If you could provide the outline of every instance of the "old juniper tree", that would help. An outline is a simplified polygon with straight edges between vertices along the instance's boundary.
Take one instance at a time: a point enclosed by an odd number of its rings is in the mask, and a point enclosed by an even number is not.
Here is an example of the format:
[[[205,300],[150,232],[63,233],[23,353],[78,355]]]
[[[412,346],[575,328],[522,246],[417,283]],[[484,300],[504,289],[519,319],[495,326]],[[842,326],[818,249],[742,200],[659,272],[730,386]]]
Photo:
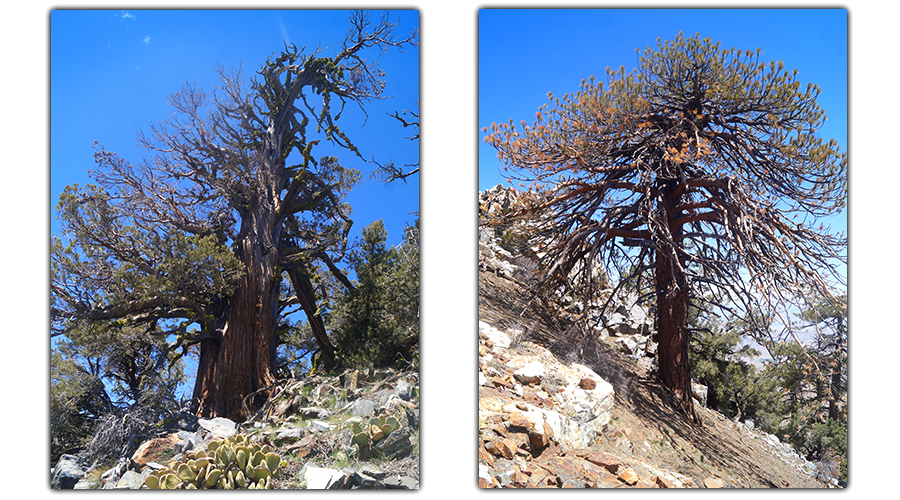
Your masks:
[[[548,197],[546,202],[530,209],[545,214],[538,230],[546,243],[541,284],[545,290],[572,288],[583,292],[587,301],[597,292],[591,281],[592,268],[602,262],[611,269],[635,269],[621,281],[626,282],[649,270],[653,276],[645,298],[655,298],[659,344],[659,375],[683,411],[694,417],[690,386],[688,307],[764,310],[799,297],[829,296],[846,251],[846,239],[820,223],[819,218],[839,213],[846,203],[847,159],[835,140],[825,141],[816,135],[826,116],[816,101],[820,89],[814,84],[801,85],[797,71],[787,70],[782,62],[763,62],[760,51],[725,49],[705,38],[680,36],[644,50],[634,71],[608,71],[606,85],[591,78],[582,82],[581,89],[540,108],[532,125],[496,124],[485,130],[486,140],[496,148],[509,178],[534,183]]]
[[[136,164],[98,147],[93,175],[99,186],[70,186],[60,198],[58,210],[62,230],[51,246],[52,333],[61,334],[85,322],[108,322],[113,326],[144,326],[147,330],[179,337],[175,347],[199,345],[199,363],[194,392],[194,409],[200,416],[225,416],[239,421],[249,417],[266,396],[265,389],[275,381],[277,336],[281,311],[298,305],[305,311],[323,364],[334,364],[335,349],[318,314],[317,269],[325,269],[348,286],[352,285],[336,264],[345,253],[351,221],[344,197],[360,173],[343,167],[335,157],[316,157],[316,145],[327,140],[353,154],[361,155],[337,121],[346,106],[360,106],[381,96],[386,82],[376,59],[381,52],[417,43],[417,31],[407,36],[395,34],[396,25],[385,16],[377,19],[369,13],[351,13],[345,38],[330,50],[290,47],[270,58],[248,85],[240,71],[220,70],[221,84],[210,94],[188,84],[170,99],[174,114],[137,138],[149,155]]]

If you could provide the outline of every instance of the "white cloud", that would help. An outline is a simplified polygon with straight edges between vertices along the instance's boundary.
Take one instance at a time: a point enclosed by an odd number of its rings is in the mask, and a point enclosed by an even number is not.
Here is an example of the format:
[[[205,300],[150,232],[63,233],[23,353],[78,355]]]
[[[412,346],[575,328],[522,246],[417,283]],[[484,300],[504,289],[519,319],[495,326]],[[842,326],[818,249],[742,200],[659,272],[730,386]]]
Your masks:
[[[150,42],[150,36],[148,35],[143,38],[143,42],[146,44],[149,44]]]
[[[136,20],[136,16],[126,11],[121,11],[120,15],[119,13],[120,20],[124,21],[124,20],[128,19],[133,20],[131,21]]]

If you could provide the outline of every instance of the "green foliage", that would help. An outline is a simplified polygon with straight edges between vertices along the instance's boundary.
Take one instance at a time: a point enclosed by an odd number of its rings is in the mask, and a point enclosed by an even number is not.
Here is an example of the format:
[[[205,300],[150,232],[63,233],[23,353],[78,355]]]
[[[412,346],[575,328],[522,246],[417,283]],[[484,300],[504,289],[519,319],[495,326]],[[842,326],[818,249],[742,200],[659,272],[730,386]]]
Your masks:
[[[60,455],[71,449],[85,445],[90,439],[97,421],[104,414],[112,410],[113,406],[100,378],[72,359],[62,354],[57,348],[51,352],[50,365],[50,425],[51,463],[55,462]]]
[[[66,449],[89,444],[102,418],[126,407],[136,405],[163,408],[173,408],[177,386],[184,380],[182,361],[172,356],[165,340],[144,329],[118,325],[114,322],[83,324],[56,339],[51,349],[50,411],[51,427],[51,455],[53,459]]]
[[[120,406],[138,403],[145,405],[159,405],[162,401],[173,399],[178,384],[184,380],[183,363],[171,351],[165,339],[154,330],[109,321],[105,322],[86,323],[69,331],[65,337],[59,337],[53,351],[68,362],[80,364],[106,383],[115,402]]]
[[[776,344],[769,349],[775,359],[767,367],[763,375],[772,379],[783,390],[779,409],[784,418],[768,431],[786,438],[799,452],[813,461],[832,454],[845,461],[847,456],[847,400],[846,385],[829,388],[829,381],[833,378],[840,378],[842,373],[821,373],[825,370],[838,370],[838,364],[817,366],[816,360],[820,352],[813,347],[802,347],[795,342]]]
[[[354,289],[342,293],[332,314],[332,323],[342,361],[349,366],[403,367],[417,363],[418,351],[419,274],[418,223],[408,228],[403,244],[394,248],[386,248],[387,232],[379,219],[363,230],[358,246],[349,254],[349,260],[356,274],[356,284]]]
[[[697,327],[691,339],[690,361],[694,378],[708,386],[708,406],[730,417],[741,420],[747,418],[770,421],[774,418],[769,412],[780,395],[772,380],[762,380],[750,360],[758,356],[759,352],[747,345],[742,345],[741,331],[726,328],[721,324],[708,319],[700,319],[693,315],[690,322]]]
[[[296,378],[309,373],[312,368],[312,364],[309,356],[316,351],[317,346],[308,322],[300,322],[294,325],[290,324],[286,320],[282,324],[279,333],[279,344],[277,349],[279,370],[282,376]]]
[[[145,481],[145,485],[151,489],[273,489],[273,479],[281,479],[281,456],[271,451],[269,446],[250,442],[250,438],[246,435],[238,434],[226,439],[213,441],[208,444],[206,450],[194,450],[169,463],[167,468],[155,470]]]

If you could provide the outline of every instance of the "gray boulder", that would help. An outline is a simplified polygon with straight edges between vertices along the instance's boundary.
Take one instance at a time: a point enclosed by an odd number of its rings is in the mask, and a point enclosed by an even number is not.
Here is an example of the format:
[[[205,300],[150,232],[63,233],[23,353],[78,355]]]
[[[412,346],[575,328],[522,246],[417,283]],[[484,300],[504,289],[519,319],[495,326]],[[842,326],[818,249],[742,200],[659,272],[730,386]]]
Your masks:
[[[387,460],[400,459],[410,454],[413,447],[410,438],[409,432],[402,427],[400,430],[393,432],[384,439],[375,444],[373,448],[376,452]]]
[[[349,413],[354,416],[368,416],[373,415],[377,407],[377,402],[367,398],[360,398],[352,403],[348,409]]]
[[[236,425],[234,421],[223,417],[217,417],[212,419],[198,419],[199,426],[208,431],[211,435],[226,438],[233,436],[236,431]]]
[[[50,485],[51,489],[74,489],[75,484],[84,476],[86,470],[77,457],[73,455],[62,455],[51,473],[51,480]]]
[[[419,489],[419,483],[414,479],[407,476],[392,476],[385,479],[384,482],[385,487],[389,489]]]

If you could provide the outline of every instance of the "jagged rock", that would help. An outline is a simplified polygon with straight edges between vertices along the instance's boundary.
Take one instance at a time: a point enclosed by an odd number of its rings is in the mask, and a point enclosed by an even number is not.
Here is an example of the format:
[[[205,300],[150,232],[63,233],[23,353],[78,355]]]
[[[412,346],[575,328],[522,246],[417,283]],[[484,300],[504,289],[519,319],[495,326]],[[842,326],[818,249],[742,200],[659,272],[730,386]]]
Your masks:
[[[525,383],[551,384],[555,387],[553,394],[545,394],[544,399],[552,400],[553,409],[539,407],[527,402],[521,402],[514,405],[500,405],[502,409],[491,408],[490,400],[479,398],[480,414],[485,418],[500,412],[510,418],[517,414],[532,421],[534,429],[541,430],[546,422],[552,432],[553,439],[563,447],[586,448],[608,423],[614,399],[614,388],[590,368],[577,364],[566,366],[560,363],[544,348],[528,343],[531,354],[513,356],[507,364],[517,374],[516,378]],[[586,390],[580,384],[585,377],[596,382],[592,389]],[[540,375],[542,373],[553,373],[552,380],[541,381]],[[539,402],[542,397],[535,395],[535,402]],[[481,331],[490,331],[485,327]]]
[[[307,431],[301,427],[292,427],[290,428],[283,428],[277,432],[274,438],[272,438],[272,444],[279,446],[285,446],[296,442],[302,439],[307,435]]]
[[[51,480],[50,485],[51,489],[73,489],[76,484],[85,474],[85,469],[76,456],[72,455],[62,455],[59,459],[51,474]]]
[[[305,419],[324,419],[329,417],[333,413],[325,408],[317,407],[303,407],[296,412]]]
[[[336,426],[327,422],[322,421],[318,420],[311,420],[309,426],[310,424],[310,429],[314,430],[318,432],[327,432],[332,430],[336,428]]]
[[[116,465],[102,473],[98,487],[104,489],[118,489],[127,488],[128,480],[134,480],[133,476],[136,470],[140,470],[140,466],[131,459],[124,457],[120,457]],[[134,473],[129,475],[125,483],[121,486],[119,485],[120,479],[125,478],[128,472]],[[147,467],[148,475],[151,469]]]
[[[142,443],[134,453],[131,458],[139,467],[145,465],[150,462],[161,463],[166,463],[176,456],[181,451],[175,447],[181,445],[183,438],[176,432],[163,437],[148,440]]]
[[[507,438],[497,439],[484,444],[487,452],[497,457],[502,458],[511,459],[515,454],[517,447],[514,441]]]
[[[655,476],[655,484],[660,488],[676,488],[675,484],[671,481],[661,476]]]
[[[205,429],[214,437],[228,438],[234,435],[236,431],[236,425],[234,421],[223,417],[217,417],[212,419],[198,419],[199,426]]]
[[[385,489],[384,483],[380,480],[384,478],[384,473],[378,474],[382,477],[377,477],[371,474],[369,470],[357,470],[350,476],[349,485],[351,489]]]
[[[625,467],[627,468],[622,469],[617,472],[617,477],[622,481],[629,485],[634,485],[638,482],[639,478],[637,474],[631,468]]]
[[[411,453],[413,447],[410,438],[409,432],[405,429],[401,429],[393,432],[384,439],[374,445],[373,449],[380,453],[384,458],[390,460],[399,459],[404,457]]]
[[[374,400],[366,398],[360,398],[353,402],[348,409],[349,413],[354,416],[369,416],[374,415],[377,404]]]
[[[138,472],[133,470],[127,470],[115,483],[112,489],[141,489],[147,477],[151,474],[152,470],[148,468],[142,472]]]
[[[604,468],[611,473],[616,473],[620,465],[619,459],[605,453],[599,452],[589,452],[583,455],[583,458],[588,461]]]
[[[395,395],[399,398],[404,401],[410,401],[412,397],[414,388],[410,383],[402,379],[397,385],[395,391]]]
[[[485,462],[489,467],[494,467],[494,459],[492,453],[488,452],[483,441],[479,440],[479,445],[478,449],[479,457],[479,462]]]
[[[417,408],[405,407],[404,412],[407,418],[407,424],[411,430],[418,430],[419,426],[419,416]]]
[[[311,454],[317,442],[316,436],[312,435],[308,435],[297,442],[286,447],[285,449],[291,451],[296,458],[305,458]]]
[[[299,479],[306,484],[306,489],[342,489],[346,483],[347,475],[344,471],[307,465],[302,468]]]

